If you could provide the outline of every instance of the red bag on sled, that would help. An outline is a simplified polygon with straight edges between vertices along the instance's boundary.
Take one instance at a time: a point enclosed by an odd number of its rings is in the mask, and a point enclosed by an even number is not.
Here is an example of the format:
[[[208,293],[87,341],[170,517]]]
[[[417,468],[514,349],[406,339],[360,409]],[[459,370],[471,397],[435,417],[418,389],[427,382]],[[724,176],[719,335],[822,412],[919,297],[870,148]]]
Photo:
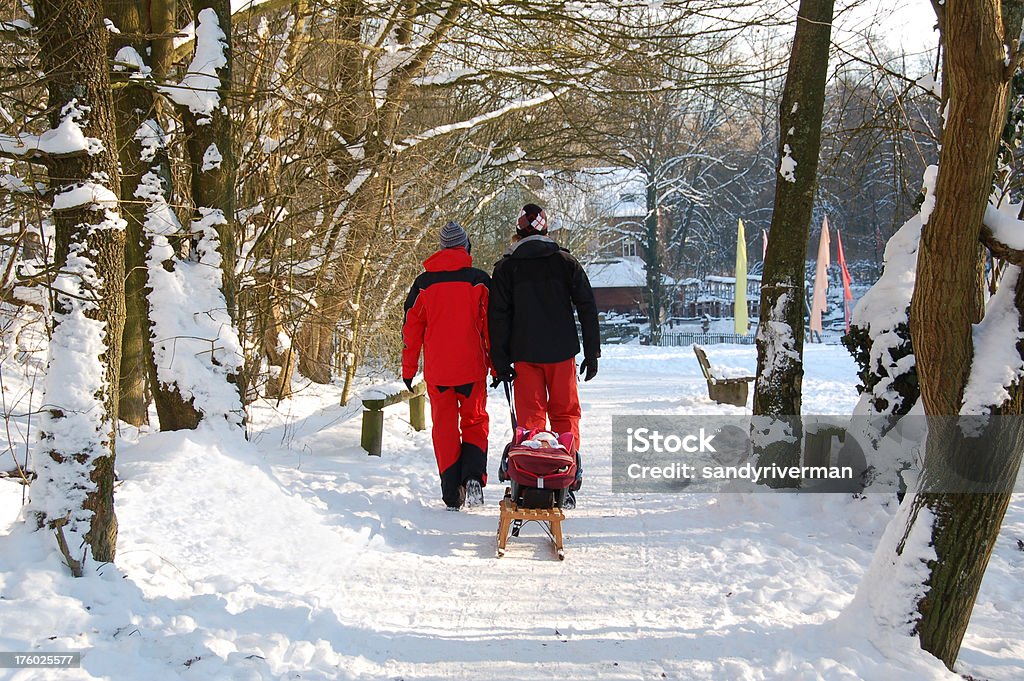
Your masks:
[[[574,452],[574,438],[572,433],[557,434],[542,430],[517,427],[513,440],[507,451],[507,462],[503,462],[507,467],[502,477],[509,479],[521,486],[543,490],[566,490],[575,482],[577,473],[577,462]]]

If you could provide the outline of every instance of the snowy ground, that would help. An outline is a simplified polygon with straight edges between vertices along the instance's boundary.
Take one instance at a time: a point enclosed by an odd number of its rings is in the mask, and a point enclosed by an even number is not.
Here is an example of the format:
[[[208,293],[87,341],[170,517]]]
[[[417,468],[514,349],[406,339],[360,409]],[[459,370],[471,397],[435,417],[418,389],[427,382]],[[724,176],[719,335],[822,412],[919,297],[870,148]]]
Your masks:
[[[21,486],[0,480],[0,651],[84,651],[78,671],[0,670],[0,679],[232,679],[716,679],[957,679],[910,641],[889,658],[868,641],[869,624],[841,613],[850,600],[892,509],[880,496],[859,500],[840,495],[622,495],[610,491],[611,415],[717,413],[735,408],[712,404],[690,348],[607,347],[597,380],[581,385],[587,478],[579,507],[565,523],[567,560],[558,562],[537,530],[527,530],[501,561],[493,557],[499,485],[486,488],[487,506],[471,513],[449,514],[441,504],[428,432],[412,432],[403,406],[388,409],[382,458],[369,458],[358,448],[359,406],[337,407],[338,389],[310,390],[276,410],[266,404],[254,412],[251,444],[213,428],[189,433],[126,433],[119,451],[117,505],[120,533],[118,561],[73,580],[61,569],[52,538],[16,522]],[[961,654],[961,671],[983,680],[1024,679],[1024,584],[1019,580],[1024,561],[1016,539],[1024,537],[1024,502],[1011,506]],[[855,401],[853,364],[840,346],[807,348],[806,413],[850,413]],[[491,480],[499,451],[510,434],[503,397],[491,392]],[[711,362],[723,367],[754,369],[753,346],[710,346]]]

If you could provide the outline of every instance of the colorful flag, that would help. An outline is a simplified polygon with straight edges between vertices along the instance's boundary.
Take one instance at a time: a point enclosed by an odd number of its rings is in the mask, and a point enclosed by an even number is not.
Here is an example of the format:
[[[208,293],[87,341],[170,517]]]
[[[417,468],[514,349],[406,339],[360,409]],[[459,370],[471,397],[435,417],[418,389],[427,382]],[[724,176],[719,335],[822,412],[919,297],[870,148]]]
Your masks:
[[[746,335],[748,331],[747,300],[746,294],[747,284],[747,259],[744,223],[739,218],[736,251],[734,309],[735,333],[739,335]]]
[[[848,334],[850,327],[850,309],[853,298],[851,288],[852,279],[849,273],[846,261],[839,231],[836,229],[837,239],[837,255],[840,268],[843,287],[844,303],[845,329]]]
[[[830,264],[830,243],[827,216],[823,221],[820,235],[816,269],[814,281],[813,295],[809,326],[812,331],[822,333],[822,314],[826,308],[828,284],[828,268]]]

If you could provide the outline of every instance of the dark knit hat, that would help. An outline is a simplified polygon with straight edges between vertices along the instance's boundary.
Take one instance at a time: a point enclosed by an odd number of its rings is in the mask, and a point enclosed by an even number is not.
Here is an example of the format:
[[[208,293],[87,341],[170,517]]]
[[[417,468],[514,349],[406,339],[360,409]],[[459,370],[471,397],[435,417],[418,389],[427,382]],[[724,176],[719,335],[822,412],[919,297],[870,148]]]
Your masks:
[[[462,227],[455,221],[449,221],[440,232],[440,247],[444,249],[460,247],[466,248],[469,243],[468,235]]]
[[[520,237],[524,237],[537,234],[547,234],[548,228],[546,215],[542,208],[535,204],[530,203],[524,206],[517,220],[516,232]]]

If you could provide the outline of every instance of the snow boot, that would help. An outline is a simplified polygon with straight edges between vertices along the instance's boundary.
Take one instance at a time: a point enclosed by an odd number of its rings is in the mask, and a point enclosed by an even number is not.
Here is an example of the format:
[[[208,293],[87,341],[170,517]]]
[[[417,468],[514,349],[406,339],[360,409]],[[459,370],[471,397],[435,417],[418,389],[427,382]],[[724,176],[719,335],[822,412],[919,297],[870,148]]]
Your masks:
[[[468,479],[465,484],[465,503],[468,508],[472,508],[482,506],[484,502],[482,487],[481,481],[476,479]]]

